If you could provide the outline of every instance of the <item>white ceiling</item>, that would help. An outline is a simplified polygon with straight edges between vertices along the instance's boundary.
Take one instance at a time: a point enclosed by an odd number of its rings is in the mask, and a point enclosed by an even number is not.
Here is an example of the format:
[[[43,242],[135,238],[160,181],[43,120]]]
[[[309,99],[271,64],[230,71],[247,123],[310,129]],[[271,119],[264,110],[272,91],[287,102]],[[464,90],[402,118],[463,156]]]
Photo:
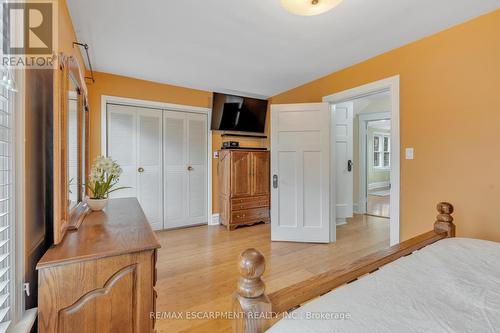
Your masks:
[[[345,0],[333,10],[325,14],[313,17],[296,16],[284,10],[278,0],[103,0],[68,0],[68,4],[79,41],[90,44],[91,60],[95,70],[187,87],[265,97],[271,96],[447,28],[500,7],[500,0]]]

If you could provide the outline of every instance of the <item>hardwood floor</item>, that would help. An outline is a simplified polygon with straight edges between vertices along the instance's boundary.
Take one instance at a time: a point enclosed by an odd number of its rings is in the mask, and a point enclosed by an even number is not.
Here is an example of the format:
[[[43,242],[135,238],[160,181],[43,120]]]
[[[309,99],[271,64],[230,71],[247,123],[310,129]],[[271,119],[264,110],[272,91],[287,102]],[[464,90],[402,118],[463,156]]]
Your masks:
[[[368,194],[367,199],[367,214],[374,216],[385,218],[390,218],[390,196],[380,196]]]
[[[221,318],[217,319],[203,318],[187,320],[187,316],[205,316],[231,310],[231,296],[235,290],[236,282],[238,278],[237,261],[239,254],[247,248],[255,247],[266,256],[267,266],[264,277],[269,293],[328,270],[336,266],[350,261],[389,246],[389,219],[358,215],[346,224],[337,228],[337,244],[312,244],[277,242],[270,242],[270,225],[258,225],[242,228],[229,232],[222,226],[206,226],[177,230],[157,232],[162,247],[158,254],[157,312],[175,312],[179,319],[157,319],[156,332],[174,333],[179,332],[231,332],[231,321]]]

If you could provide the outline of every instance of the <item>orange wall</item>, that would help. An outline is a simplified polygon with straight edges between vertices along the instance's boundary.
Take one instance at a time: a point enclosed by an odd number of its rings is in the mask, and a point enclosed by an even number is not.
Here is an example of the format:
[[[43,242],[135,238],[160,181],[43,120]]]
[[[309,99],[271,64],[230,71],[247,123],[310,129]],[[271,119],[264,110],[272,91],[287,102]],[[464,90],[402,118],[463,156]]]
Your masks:
[[[486,15],[432,36],[384,54],[271,98],[273,103],[319,102],[324,96],[395,75],[400,75],[401,151],[403,156],[405,147],[415,147],[415,160],[409,161],[401,159],[401,236],[404,240],[431,229],[436,213],[434,206],[439,201],[446,200],[456,205],[455,217],[458,235],[500,241],[500,218],[496,208],[500,198],[500,9]]]
[[[73,42],[77,41],[77,40],[73,25],[65,0],[56,0],[54,1],[58,6],[58,50],[68,56],[74,56],[77,60],[81,66],[82,70],[85,70],[85,64],[83,60],[80,48],[76,47],[73,47]]]
[[[107,73],[95,72],[95,83],[88,84],[89,92],[90,124],[91,131],[90,136],[90,150],[91,158],[98,156],[101,152],[101,99],[102,95],[122,97],[152,101],[178,104],[202,107],[211,107],[212,93],[210,92],[179,87],[126,77]]]
[[[97,72],[95,75],[96,80],[94,84],[88,84],[89,92],[90,122],[90,153],[92,159],[101,153],[101,99],[102,95],[114,96],[161,102],[210,108],[212,104],[212,93],[207,91],[197,90],[159,83],[110,74]],[[213,213],[217,213],[219,205],[217,193],[218,188],[217,167],[218,160],[212,158],[212,205]],[[250,147],[254,146],[259,148],[263,143],[258,139],[245,139],[237,138],[242,146]],[[222,143],[222,139],[219,133],[213,133],[212,138],[212,147],[213,151],[220,149]]]

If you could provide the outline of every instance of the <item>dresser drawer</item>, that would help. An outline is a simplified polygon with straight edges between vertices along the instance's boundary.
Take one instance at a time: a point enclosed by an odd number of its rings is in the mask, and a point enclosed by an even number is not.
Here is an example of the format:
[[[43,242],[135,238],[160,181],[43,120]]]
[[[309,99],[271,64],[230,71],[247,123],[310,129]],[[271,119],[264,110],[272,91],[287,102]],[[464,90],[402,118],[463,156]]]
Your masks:
[[[244,222],[249,221],[253,221],[261,219],[265,219],[269,218],[269,210],[266,206],[265,208],[258,208],[236,211],[232,212],[232,216],[231,223],[235,224]]]
[[[231,202],[232,206],[231,207],[232,211],[249,209],[269,206],[269,197],[267,196],[260,196],[256,197],[250,197],[246,198],[232,199]]]

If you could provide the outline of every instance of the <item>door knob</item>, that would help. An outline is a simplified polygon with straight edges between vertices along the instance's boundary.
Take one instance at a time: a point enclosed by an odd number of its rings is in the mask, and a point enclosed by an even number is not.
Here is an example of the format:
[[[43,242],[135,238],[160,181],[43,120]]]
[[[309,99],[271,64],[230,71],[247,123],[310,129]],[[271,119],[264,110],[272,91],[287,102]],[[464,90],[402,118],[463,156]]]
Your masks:
[[[348,172],[351,172],[352,171],[353,163],[351,160],[348,160],[348,163],[347,168]]]
[[[187,170],[190,171],[194,170],[195,169],[191,166],[188,166]]]
[[[139,167],[138,170],[139,173],[143,173],[145,171],[143,167]]]

